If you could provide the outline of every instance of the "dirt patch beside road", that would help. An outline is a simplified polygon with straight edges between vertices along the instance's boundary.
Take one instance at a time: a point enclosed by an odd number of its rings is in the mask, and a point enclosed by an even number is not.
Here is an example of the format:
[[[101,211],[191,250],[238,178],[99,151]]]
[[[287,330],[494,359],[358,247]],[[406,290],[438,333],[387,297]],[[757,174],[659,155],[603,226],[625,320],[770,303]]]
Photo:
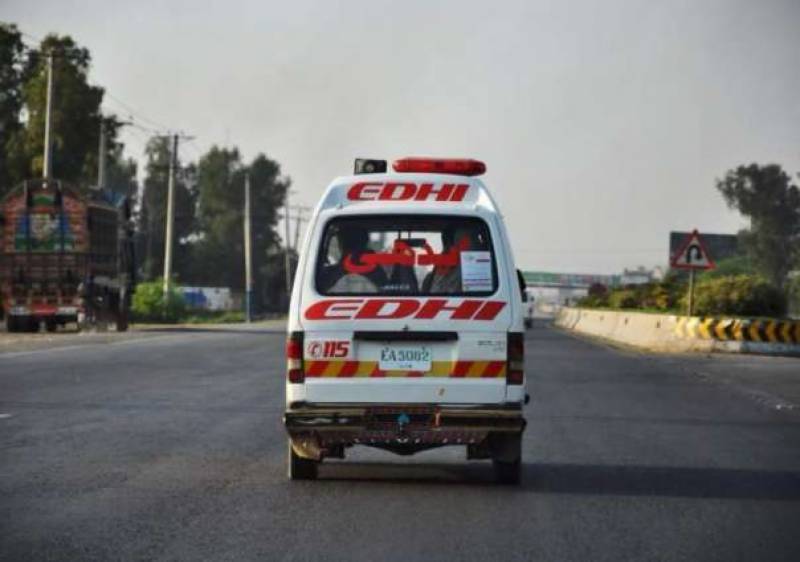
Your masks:
[[[7,353],[33,351],[90,344],[102,344],[134,339],[155,338],[165,334],[194,331],[198,332],[221,331],[262,331],[266,332],[281,331],[285,329],[285,319],[260,321],[251,323],[219,324],[135,324],[126,332],[118,332],[114,330],[104,331],[79,331],[71,329],[51,333],[47,332],[31,333],[10,333],[0,330],[0,355]]]

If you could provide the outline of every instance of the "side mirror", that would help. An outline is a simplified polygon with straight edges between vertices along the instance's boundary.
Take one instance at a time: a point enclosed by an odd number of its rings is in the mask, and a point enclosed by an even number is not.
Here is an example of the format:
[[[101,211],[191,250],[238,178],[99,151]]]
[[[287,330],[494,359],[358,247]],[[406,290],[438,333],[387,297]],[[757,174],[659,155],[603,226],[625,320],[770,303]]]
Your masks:
[[[516,270],[518,280],[521,298],[522,302],[527,302],[526,283],[523,275],[520,269]]]

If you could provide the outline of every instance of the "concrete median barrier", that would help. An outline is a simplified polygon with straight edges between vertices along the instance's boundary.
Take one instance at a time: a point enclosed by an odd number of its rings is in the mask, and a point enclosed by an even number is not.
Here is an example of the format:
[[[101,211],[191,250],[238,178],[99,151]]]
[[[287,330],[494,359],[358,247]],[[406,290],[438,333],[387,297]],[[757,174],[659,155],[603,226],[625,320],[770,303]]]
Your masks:
[[[762,353],[800,356],[800,321],[787,321],[740,318],[710,317],[695,317],[628,311],[617,311],[563,307],[556,316],[555,324],[561,328],[623,344],[660,352],[681,352],[692,351],[707,352]]]

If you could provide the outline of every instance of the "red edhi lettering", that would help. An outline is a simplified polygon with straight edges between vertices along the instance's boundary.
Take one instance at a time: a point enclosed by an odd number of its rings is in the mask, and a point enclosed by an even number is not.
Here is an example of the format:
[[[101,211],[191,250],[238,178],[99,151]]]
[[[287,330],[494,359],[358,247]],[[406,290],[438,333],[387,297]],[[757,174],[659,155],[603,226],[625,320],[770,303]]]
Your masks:
[[[365,201],[374,200],[380,193],[380,189],[383,184],[381,183],[376,183],[360,182],[352,185],[348,191],[347,196],[348,200]]]
[[[458,202],[463,201],[469,189],[469,184],[459,184],[445,183],[441,184],[427,183],[419,184],[408,182],[359,182],[350,186],[347,192],[347,199],[353,201],[406,201],[410,200],[421,201],[431,200],[449,202]]]
[[[452,302],[446,299],[429,299],[425,301],[414,299],[326,299],[314,303],[305,310],[305,318],[309,320],[348,320],[352,319],[365,320],[405,319],[410,318],[426,320],[445,318],[452,320],[494,320],[507,304],[502,301],[488,301],[473,299],[467,299]]]

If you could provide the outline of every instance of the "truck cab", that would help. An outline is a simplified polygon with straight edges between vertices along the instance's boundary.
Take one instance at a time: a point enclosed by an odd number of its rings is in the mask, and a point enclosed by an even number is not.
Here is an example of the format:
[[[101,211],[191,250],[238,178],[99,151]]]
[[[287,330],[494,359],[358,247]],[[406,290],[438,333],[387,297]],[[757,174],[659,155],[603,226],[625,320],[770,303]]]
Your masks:
[[[493,198],[478,177],[486,166],[477,160],[408,158],[393,163],[394,173],[386,173],[384,161],[357,161],[357,170],[379,170],[334,179],[314,211],[301,251],[290,304],[286,352],[287,364],[285,425],[288,433],[288,471],[291,479],[315,479],[319,463],[327,457],[343,458],[350,446],[370,446],[405,455],[441,446],[464,446],[470,459],[492,459],[499,482],[519,483],[521,464],[521,436],[525,427],[524,316],[521,288],[503,221]]]

